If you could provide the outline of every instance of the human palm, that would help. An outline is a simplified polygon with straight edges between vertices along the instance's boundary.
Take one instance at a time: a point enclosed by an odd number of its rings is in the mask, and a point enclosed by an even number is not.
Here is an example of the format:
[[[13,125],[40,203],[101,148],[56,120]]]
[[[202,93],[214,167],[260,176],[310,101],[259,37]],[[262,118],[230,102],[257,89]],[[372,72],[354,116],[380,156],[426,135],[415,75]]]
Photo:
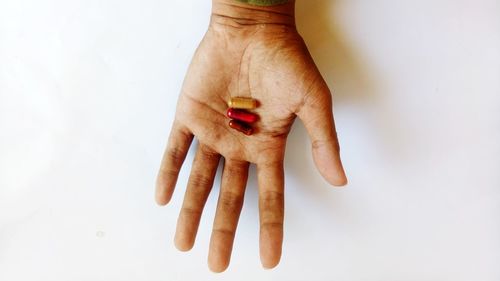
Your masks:
[[[219,161],[224,159],[224,166],[219,197],[210,246],[208,262],[211,269],[218,272],[225,270],[229,263],[236,228],[243,201],[250,163],[256,164],[259,191],[260,229],[260,246],[261,260],[264,267],[274,267],[280,260],[283,235],[284,199],[284,178],[283,163],[287,136],[296,116],[303,121],[312,139],[314,160],[321,174],[333,185],[344,185],[346,181],[339,155],[339,148],[333,121],[331,96],[327,86],[312,60],[302,39],[293,26],[259,25],[242,33],[234,27],[221,25],[211,25],[195,54],[186,76],[178,102],[175,119],[158,178],[156,199],[159,204],[164,205],[170,201],[180,169],[194,136],[199,143],[178,221],[174,244],[182,251],[192,249],[204,205],[212,187]],[[253,112],[259,116],[259,120],[253,124],[254,135],[248,136],[230,128],[226,117],[227,101],[232,97],[250,97],[257,100],[259,105]]]

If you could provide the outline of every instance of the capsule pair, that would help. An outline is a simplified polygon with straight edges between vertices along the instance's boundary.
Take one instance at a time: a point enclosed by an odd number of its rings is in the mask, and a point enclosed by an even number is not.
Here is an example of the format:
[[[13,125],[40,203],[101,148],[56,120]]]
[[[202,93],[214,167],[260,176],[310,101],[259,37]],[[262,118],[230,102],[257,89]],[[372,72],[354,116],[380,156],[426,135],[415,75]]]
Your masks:
[[[244,109],[253,109],[257,107],[257,101],[253,99],[249,98],[239,97],[229,99],[228,104],[229,108],[226,113],[227,117],[233,119],[229,121],[229,126],[234,129],[249,136],[253,134],[254,130],[249,124],[254,123],[259,119],[257,115],[247,111]]]

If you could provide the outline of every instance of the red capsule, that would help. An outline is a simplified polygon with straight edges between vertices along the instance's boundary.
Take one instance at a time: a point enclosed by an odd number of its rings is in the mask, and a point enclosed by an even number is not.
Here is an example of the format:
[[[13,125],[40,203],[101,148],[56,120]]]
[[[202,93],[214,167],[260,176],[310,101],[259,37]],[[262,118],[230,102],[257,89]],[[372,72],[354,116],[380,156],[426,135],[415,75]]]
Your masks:
[[[257,115],[244,110],[229,108],[227,111],[227,117],[240,121],[242,121],[246,123],[253,123],[257,121],[258,120],[258,116]]]
[[[229,126],[233,129],[234,129],[244,134],[249,136],[253,134],[253,128],[245,123],[235,120],[230,120],[229,122]]]

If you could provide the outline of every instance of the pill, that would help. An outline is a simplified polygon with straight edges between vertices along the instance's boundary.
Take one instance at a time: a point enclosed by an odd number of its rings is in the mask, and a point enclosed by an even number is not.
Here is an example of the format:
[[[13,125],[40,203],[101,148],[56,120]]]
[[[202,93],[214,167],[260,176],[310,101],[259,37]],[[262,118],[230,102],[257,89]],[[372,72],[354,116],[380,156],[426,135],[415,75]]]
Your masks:
[[[242,121],[246,123],[253,123],[257,121],[258,120],[258,116],[255,114],[248,112],[244,110],[229,108],[227,111],[227,117],[237,120]]]
[[[253,128],[245,123],[235,120],[230,120],[229,122],[229,126],[233,129],[234,129],[244,134],[249,136],[253,134]]]
[[[245,109],[253,109],[257,107],[257,102],[255,99],[244,97],[233,97],[228,101],[228,105],[230,108]]]

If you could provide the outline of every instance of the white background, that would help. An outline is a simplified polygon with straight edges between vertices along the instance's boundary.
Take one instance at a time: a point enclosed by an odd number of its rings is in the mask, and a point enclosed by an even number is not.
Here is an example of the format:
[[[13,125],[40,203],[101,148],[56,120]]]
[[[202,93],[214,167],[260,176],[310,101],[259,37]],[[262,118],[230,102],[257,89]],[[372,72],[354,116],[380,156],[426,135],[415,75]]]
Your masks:
[[[208,24],[210,8],[209,0],[112,0],[0,0],[0,281],[35,280],[59,281],[68,280],[215,280],[460,281],[500,281],[500,1],[494,0],[352,1],[298,0],[298,27],[334,93],[336,119],[350,186],[341,190],[330,188],[317,173],[311,160],[309,141],[301,124],[296,123],[289,138],[286,159],[286,211],[284,252],[280,266],[272,271],[261,270],[258,252],[258,217],[255,173],[253,169],[229,270],[222,274],[210,273],[205,262],[218,189],[218,180],[205,210],[196,246],[189,254],[176,251],[171,241],[193,154],[189,155],[171,206],[158,208],[152,199],[155,176],[173,117],[177,96],[189,61]]]

